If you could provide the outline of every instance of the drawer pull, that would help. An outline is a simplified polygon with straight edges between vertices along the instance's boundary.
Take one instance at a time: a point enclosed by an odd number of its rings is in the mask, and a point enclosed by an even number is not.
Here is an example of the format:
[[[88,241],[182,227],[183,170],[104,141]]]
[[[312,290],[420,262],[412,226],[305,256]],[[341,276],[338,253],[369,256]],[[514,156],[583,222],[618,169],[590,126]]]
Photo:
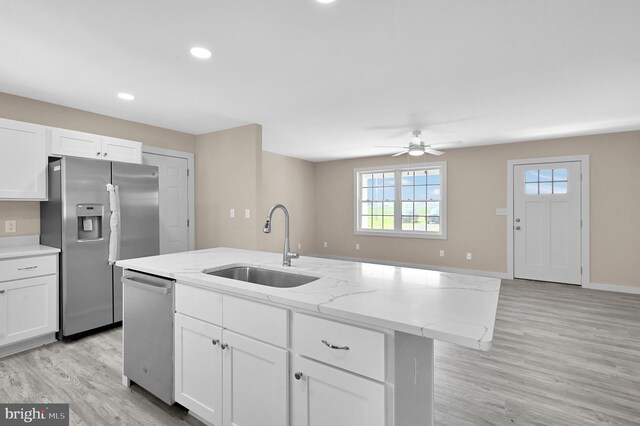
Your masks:
[[[341,350],[349,350],[349,347],[347,346],[337,346],[329,343],[325,340],[322,340],[322,343],[328,347],[332,349]]]
[[[22,271],[23,270],[28,270],[37,269],[38,267],[36,264],[35,266],[31,266],[22,268],[18,268],[18,270]]]
[[[301,372],[296,372],[294,375],[295,379],[297,380],[301,380],[302,376],[303,378],[303,373]]]
[[[221,349],[223,350],[229,347],[229,345],[225,343],[222,343],[221,345]]]
[[[212,343],[214,346],[218,344],[219,343],[219,339],[214,339],[213,338]]]

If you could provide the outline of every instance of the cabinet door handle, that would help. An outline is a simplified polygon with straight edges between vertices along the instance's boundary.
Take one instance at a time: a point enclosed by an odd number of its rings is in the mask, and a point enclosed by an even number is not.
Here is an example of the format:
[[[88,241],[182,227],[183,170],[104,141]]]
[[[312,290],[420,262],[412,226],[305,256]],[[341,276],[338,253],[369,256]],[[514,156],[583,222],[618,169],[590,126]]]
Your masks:
[[[37,269],[38,266],[36,264],[35,266],[31,266],[22,268],[18,268],[18,270],[22,271],[23,270],[28,270]]]
[[[341,350],[349,350],[351,349],[347,346],[339,346],[328,343],[326,340],[322,340],[322,343],[328,347],[332,349]]]
[[[99,157],[101,153],[102,152],[97,152],[96,155],[97,156]]]
[[[4,294],[5,292],[5,290],[0,290],[0,294]]]
[[[220,346],[223,351],[225,349],[228,348],[228,344],[224,343],[223,342]]]
[[[301,372],[296,372],[294,375],[295,379],[297,380],[301,380],[302,376],[303,378],[303,373]]]
[[[108,153],[105,152],[103,155],[105,157],[106,157]]]
[[[214,346],[218,344],[220,342],[219,339],[214,339],[213,338],[212,343]]]

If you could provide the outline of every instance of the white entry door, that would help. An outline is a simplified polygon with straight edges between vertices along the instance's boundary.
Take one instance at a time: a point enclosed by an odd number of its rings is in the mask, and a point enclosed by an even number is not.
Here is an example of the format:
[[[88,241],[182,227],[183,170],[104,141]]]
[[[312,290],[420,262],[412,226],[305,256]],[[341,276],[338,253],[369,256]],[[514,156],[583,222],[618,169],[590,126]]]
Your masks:
[[[514,191],[513,222],[514,232],[514,277],[519,278],[581,285],[581,166],[579,161],[572,162],[514,165]]]
[[[148,153],[143,154],[143,164],[153,165],[159,167],[159,200],[160,216],[160,254],[165,254],[185,251],[189,250],[188,203],[188,159]]]

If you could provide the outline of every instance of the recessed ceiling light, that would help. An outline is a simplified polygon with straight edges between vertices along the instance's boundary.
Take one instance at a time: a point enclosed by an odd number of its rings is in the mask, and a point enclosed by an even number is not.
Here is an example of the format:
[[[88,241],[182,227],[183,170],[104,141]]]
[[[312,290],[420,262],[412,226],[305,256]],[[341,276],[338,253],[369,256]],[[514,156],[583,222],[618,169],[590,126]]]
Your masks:
[[[319,3],[326,4],[332,3],[336,0],[315,0]]]
[[[206,59],[210,58],[212,55],[211,51],[205,48],[201,47],[194,47],[190,49],[190,53],[197,58]]]
[[[135,99],[135,96],[129,93],[126,93],[122,92],[117,94],[118,97],[123,100],[131,101]]]

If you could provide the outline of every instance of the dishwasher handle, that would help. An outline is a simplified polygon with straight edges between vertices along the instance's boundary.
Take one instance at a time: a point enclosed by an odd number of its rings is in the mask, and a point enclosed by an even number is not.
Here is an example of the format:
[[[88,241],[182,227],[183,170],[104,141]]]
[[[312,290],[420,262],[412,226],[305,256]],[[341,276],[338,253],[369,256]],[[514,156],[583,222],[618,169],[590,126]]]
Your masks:
[[[149,281],[144,280],[139,280],[130,276],[126,276],[121,278],[124,285],[128,285],[135,288],[142,290],[164,295],[169,294],[173,286],[173,281],[168,281],[164,284],[161,284]]]

